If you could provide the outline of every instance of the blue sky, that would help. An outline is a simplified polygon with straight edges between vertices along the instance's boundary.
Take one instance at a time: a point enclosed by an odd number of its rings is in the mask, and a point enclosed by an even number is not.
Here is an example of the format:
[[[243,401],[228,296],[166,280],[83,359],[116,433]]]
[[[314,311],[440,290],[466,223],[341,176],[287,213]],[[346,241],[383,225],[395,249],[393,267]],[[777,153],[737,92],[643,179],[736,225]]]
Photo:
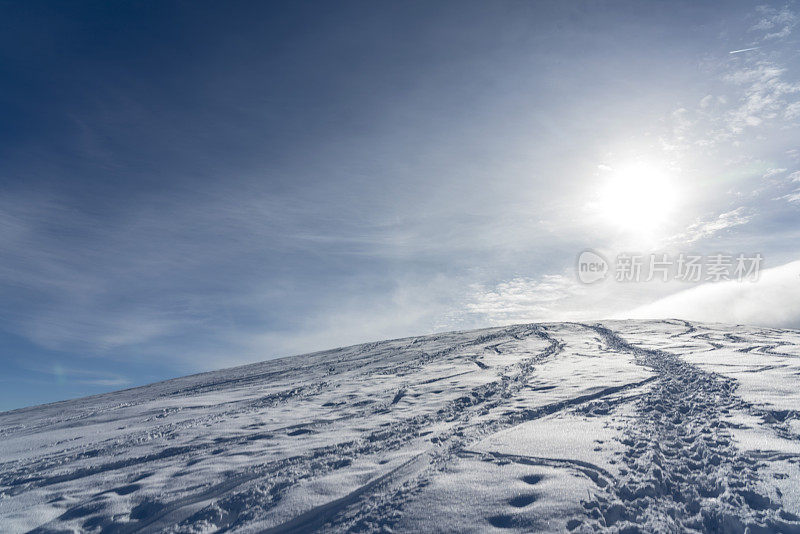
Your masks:
[[[589,320],[609,317],[670,316],[800,327],[798,259],[800,190],[800,95],[798,5],[730,2],[724,7],[692,2],[350,2],[220,3],[204,2],[0,3],[0,410],[101,392],[195,372],[376,339],[533,320]],[[756,284],[651,283],[582,285],[574,277],[576,255],[588,247],[612,258],[621,251],[762,253],[767,274]],[[642,190],[609,198],[607,186],[632,167]]]

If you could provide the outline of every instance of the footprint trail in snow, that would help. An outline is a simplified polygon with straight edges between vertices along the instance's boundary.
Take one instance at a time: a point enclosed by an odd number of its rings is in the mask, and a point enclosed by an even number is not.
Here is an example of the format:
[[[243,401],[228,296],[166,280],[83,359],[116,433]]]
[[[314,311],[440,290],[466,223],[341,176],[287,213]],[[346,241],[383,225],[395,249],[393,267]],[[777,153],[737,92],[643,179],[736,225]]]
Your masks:
[[[553,323],[522,325],[378,342],[181,378],[130,390],[0,414],[0,523],[3,531],[172,532],[445,531],[688,532],[800,532],[800,336],[795,331],[666,321],[619,321],[596,324]]]

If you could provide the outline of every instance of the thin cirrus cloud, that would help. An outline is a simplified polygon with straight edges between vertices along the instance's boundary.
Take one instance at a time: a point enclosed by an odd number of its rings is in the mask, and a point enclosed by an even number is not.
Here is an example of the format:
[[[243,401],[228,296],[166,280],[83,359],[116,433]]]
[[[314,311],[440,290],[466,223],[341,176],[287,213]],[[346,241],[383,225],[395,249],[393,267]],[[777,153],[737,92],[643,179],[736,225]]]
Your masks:
[[[674,127],[672,134],[662,140],[669,150],[693,150],[752,140],[748,135],[757,132],[758,128],[769,126],[785,127],[787,121],[792,121],[800,116],[800,84],[795,71],[795,59],[788,39],[797,25],[797,15],[787,7],[777,10],[768,6],[760,6],[756,11],[759,20],[748,29],[745,35],[757,42],[769,41],[763,46],[742,47],[729,52],[730,60],[721,58],[707,62],[707,67],[717,82],[713,88],[715,94],[705,95],[696,107],[683,106],[674,110],[672,120]]]
[[[726,76],[725,80],[743,89],[744,97],[740,99],[740,105],[727,113],[726,119],[728,127],[732,133],[737,134],[742,133],[747,127],[758,126],[763,122],[782,118],[789,120],[795,118],[797,105],[800,100],[800,83],[787,81],[786,77],[787,69],[779,66],[767,60],[763,60],[753,65],[749,65],[733,72]]]
[[[505,324],[517,322],[528,322],[554,320],[564,317],[566,310],[560,310],[568,300],[582,293],[580,285],[576,283],[573,277],[561,275],[546,275],[536,280],[520,277],[499,283],[490,288],[478,285],[472,287],[472,295],[464,305],[464,314],[473,315],[490,324]]]
[[[762,32],[761,39],[765,41],[776,39],[781,39],[789,36],[798,23],[798,18],[796,13],[790,10],[788,6],[784,6],[777,8],[767,5],[761,5],[756,8],[757,13],[761,18],[749,30],[753,32]]]
[[[679,234],[669,239],[670,243],[688,246],[701,240],[711,238],[717,233],[749,223],[753,217],[752,210],[744,207],[739,207],[733,210],[719,214],[715,217],[708,219],[700,219],[690,225],[685,232]]]
[[[794,190],[786,194],[779,197],[778,198],[786,201],[790,203],[796,203],[800,202],[800,188],[795,188]],[[787,177],[787,183],[794,184],[800,182],[800,171],[795,171]]]

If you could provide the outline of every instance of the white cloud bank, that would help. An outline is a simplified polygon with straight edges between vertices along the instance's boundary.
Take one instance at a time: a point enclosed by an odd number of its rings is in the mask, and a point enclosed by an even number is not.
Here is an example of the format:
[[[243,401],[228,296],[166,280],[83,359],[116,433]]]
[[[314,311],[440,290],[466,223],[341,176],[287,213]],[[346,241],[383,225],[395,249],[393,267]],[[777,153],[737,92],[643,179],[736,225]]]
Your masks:
[[[740,282],[734,281],[706,284],[674,294],[620,315],[620,318],[658,318],[675,317],[692,320],[792,328],[800,328],[800,261],[795,261],[784,265],[763,271],[757,282]]]

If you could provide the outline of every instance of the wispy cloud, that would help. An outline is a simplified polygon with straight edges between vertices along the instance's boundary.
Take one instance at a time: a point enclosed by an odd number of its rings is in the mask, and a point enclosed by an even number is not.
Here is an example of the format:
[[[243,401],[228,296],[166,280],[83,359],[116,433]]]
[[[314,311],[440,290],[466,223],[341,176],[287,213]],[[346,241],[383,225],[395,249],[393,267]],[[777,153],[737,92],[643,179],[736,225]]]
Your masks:
[[[786,195],[784,195],[778,198],[785,200],[790,203],[800,203],[800,189]]]
[[[47,375],[60,384],[95,386],[108,387],[123,387],[132,383],[128,378],[118,373],[79,368],[72,366],[66,366],[59,364],[55,364],[50,366],[34,365],[35,366],[27,365],[23,362],[22,367],[28,370],[41,375]]]
[[[762,178],[767,179],[771,179],[784,174],[787,172],[787,168],[773,168],[768,170],[763,174]]]
[[[788,118],[785,111],[797,102],[797,96],[800,92],[800,83],[792,83],[785,79],[786,69],[766,60],[736,70],[725,76],[725,80],[741,88],[743,93],[739,101],[738,106],[727,113],[727,125],[732,134],[740,134],[748,127],[758,126],[767,121],[779,118]]]
[[[748,132],[757,132],[770,125],[784,126],[783,122],[800,118],[800,83],[790,75],[790,59],[774,50],[767,50],[765,45],[757,45],[730,50],[726,56],[715,58],[713,71],[722,83],[714,93],[704,96],[696,107],[682,106],[676,109],[672,117],[673,130],[671,136],[662,140],[665,148],[675,151],[690,151],[698,148],[710,148],[725,144],[738,144]],[[762,6],[757,9],[758,21],[748,29],[759,42],[767,41],[774,47],[776,41],[785,41],[792,33],[798,22],[797,14],[787,7],[779,9]]]
[[[575,280],[564,275],[546,275],[538,280],[520,277],[501,282],[490,288],[479,285],[472,285],[473,292],[465,307],[466,312],[483,317],[491,324],[540,320],[546,317],[552,317],[558,303],[580,291]]]
[[[779,39],[783,39],[789,36],[797,25],[798,21],[797,15],[787,6],[780,8],[775,8],[767,5],[763,5],[756,8],[760,18],[750,29],[751,32],[760,32],[762,40],[766,41]]]
[[[644,284],[638,285],[618,284],[610,280],[594,285],[587,285],[580,283],[571,268],[565,273],[544,275],[538,278],[524,277],[515,277],[492,285],[474,284],[467,296],[451,314],[453,325],[466,325],[474,327],[481,325],[497,325],[543,321],[579,321],[609,317],[619,310],[619,302],[647,302],[652,300],[654,295],[664,295],[664,284]]]
[[[787,193],[777,197],[778,200],[784,200],[789,203],[792,204],[800,203],[800,189],[793,185],[800,182],[800,171],[796,171],[787,175],[783,180],[784,184],[790,187],[795,187],[795,189]]]
[[[668,240],[669,243],[676,244],[692,244],[704,239],[707,239],[722,231],[749,223],[753,218],[753,213],[747,208],[742,206],[730,211],[722,213],[710,219],[699,219],[690,225],[686,231],[674,236]]]

